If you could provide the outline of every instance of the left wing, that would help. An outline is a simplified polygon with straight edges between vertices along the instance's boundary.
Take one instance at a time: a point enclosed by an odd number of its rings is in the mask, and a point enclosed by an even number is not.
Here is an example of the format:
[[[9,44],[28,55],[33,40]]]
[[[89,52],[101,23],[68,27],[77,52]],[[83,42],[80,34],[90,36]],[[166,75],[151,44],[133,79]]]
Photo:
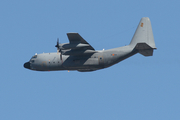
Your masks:
[[[67,33],[67,34],[70,44],[75,44],[73,43],[78,44],[78,43],[81,44],[86,44],[86,45],[85,49],[90,50],[96,50],[86,41],[77,33]]]
[[[69,44],[65,44],[61,47],[66,49],[67,50],[62,50],[63,55],[78,55],[87,54],[91,54],[96,52],[94,48],[86,41],[77,33],[67,33],[68,38],[69,40]]]

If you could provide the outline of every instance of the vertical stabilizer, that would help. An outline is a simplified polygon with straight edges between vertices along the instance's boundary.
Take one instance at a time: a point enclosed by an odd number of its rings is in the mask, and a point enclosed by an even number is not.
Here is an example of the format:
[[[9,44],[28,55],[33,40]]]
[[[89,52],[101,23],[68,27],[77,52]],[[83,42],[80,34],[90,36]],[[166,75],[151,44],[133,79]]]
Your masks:
[[[143,17],[140,22],[133,37],[131,41],[130,46],[134,47],[139,43],[144,43],[151,47],[152,49],[156,49],[156,48],[153,35],[151,24],[150,19],[147,17]]]

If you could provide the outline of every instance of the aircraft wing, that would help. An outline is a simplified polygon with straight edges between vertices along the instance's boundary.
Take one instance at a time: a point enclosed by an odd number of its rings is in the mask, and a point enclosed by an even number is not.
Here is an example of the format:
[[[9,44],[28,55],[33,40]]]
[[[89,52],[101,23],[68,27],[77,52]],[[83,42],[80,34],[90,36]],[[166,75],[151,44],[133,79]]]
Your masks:
[[[86,44],[86,47],[78,48],[78,50],[84,50],[82,51],[87,50],[96,50],[85,40],[77,33],[67,33],[67,34],[69,41],[70,44]]]

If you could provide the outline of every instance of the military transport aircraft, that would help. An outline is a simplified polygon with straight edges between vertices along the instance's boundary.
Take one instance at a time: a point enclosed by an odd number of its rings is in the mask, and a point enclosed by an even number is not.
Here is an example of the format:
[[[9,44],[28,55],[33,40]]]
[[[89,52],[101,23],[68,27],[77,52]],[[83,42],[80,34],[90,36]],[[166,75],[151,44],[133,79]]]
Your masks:
[[[49,71],[62,70],[66,70],[70,71],[72,70],[76,70],[80,72],[88,72],[97,70],[109,67],[137,53],[139,53],[145,56],[152,56],[153,54],[153,50],[156,49],[150,19],[147,17],[143,17],[140,22],[132,39],[129,45],[117,48],[106,50],[97,51],[87,42],[77,33],[67,33],[68,39],[69,39],[69,43],[61,44],[59,44],[59,40],[57,40],[57,45],[54,47],[57,47],[57,53],[48,53],[36,54],[29,60],[31,61],[24,63],[24,67],[31,70],[40,71]]]

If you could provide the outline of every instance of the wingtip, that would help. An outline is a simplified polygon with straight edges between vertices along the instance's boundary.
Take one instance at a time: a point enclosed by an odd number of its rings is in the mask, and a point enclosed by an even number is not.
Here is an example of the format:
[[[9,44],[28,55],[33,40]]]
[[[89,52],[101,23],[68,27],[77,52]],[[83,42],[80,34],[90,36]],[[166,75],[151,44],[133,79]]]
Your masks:
[[[68,32],[70,33],[66,33],[69,34],[79,34],[76,32]]]

